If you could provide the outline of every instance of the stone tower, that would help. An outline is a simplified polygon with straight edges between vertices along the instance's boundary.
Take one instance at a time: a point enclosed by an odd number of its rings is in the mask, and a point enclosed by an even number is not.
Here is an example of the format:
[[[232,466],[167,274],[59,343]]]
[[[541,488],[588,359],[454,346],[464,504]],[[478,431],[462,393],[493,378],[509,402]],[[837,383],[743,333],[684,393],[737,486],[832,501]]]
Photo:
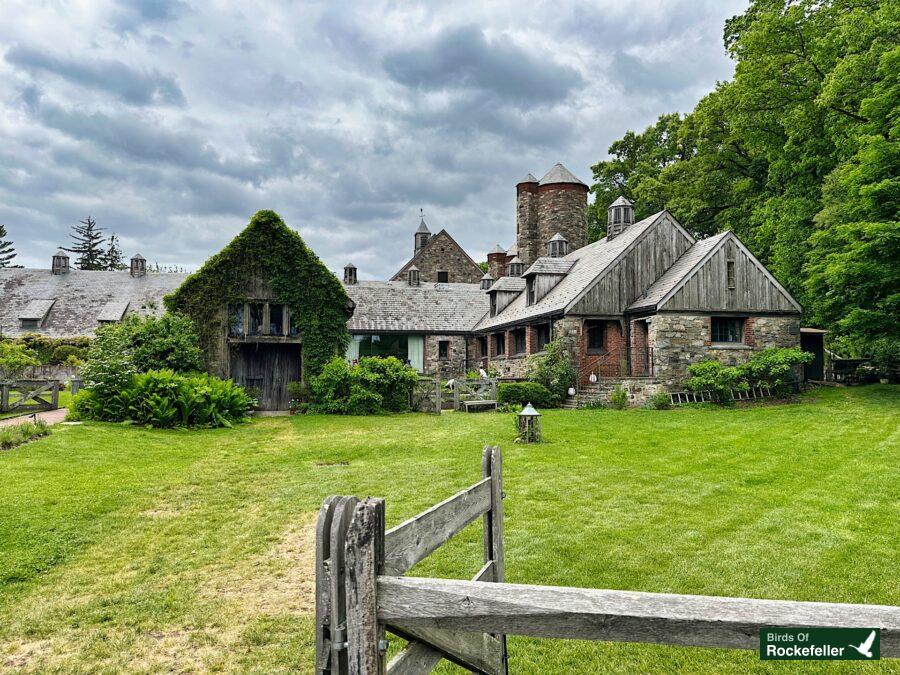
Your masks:
[[[537,193],[538,199],[538,240],[542,248],[558,233],[568,242],[568,250],[573,251],[587,245],[587,202],[588,186],[577,178],[561,164],[558,163],[540,180]],[[540,255],[545,255],[544,251],[540,249]]]
[[[538,257],[545,256],[547,243],[558,233],[566,240],[570,251],[583,247],[587,242],[587,200],[588,186],[558,162],[539,182],[531,173],[517,184],[517,254],[527,269]]]
[[[529,265],[539,256],[539,248],[541,243],[539,239],[537,220],[537,197],[539,182],[530,172],[516,185],[517,197],[517,211],[516,215],[517,237],[517,255],[524,262]]]

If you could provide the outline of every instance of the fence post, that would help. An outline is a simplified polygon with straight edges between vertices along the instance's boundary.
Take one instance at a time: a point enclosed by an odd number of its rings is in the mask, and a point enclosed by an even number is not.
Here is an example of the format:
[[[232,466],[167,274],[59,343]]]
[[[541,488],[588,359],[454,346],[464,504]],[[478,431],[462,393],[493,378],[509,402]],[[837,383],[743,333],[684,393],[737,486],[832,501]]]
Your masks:
[[[384,500],[370,497],[356,505],[346,537],[345,547],[347,643],[349,673],[356,675],[383,675],[385,671],[385,658],[387,647],[384,625],[377,621],[376,578],[383,568],[384,554]]]
[[[58,380],[54,380],[51,395],[51,409],[56,410],[59,408],[59,394],[60,384]]]
[[[10,384],[5,382],[0,385],[0,412],[8,412],[9,408],[9,398]]]
[[[439,375],[435,375],[435,411],[439,416],[442,412],[442,392],[441,383]]]
[[[503,512],[502,455],[499,446],[485,446],[483,450],[483,477],[491,477],[491,509],[485,513],[483,526],[484,532],[484,563],[493,562],[493,582],[505,583],[505,551],[503,537]],[[505,675],[508,671],[508,659],[505,635],[497,635],[501,642],[502,666],[501,674]]]

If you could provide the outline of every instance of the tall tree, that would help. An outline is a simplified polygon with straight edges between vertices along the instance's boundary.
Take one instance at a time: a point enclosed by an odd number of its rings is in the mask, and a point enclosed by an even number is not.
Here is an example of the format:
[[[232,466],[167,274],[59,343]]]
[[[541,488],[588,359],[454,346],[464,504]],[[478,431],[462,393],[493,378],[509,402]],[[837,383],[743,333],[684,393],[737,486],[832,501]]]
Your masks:
[[[5,225],[0,224],[0,268],[9,267],[13,267],[12,262],[16,256],[16,253],[12,242],[5,239],[8,235]]]
[[[89,216],[84,220],[73,226],[73,232],[71,236],[74,243],[71,248],[65,248],[63,250],[76,254],[77,258],[75,264],[78,269],[85,270],[101,270],[106,268],[105,251],[103,247],[105,240],[101,229],[96,226],[96,221]]]
[[[125,264],[123,253],[116,234],[112,233],[107,240],[107,246],[103,256],[103,268],[109,270],[124,270],[129,266]]]

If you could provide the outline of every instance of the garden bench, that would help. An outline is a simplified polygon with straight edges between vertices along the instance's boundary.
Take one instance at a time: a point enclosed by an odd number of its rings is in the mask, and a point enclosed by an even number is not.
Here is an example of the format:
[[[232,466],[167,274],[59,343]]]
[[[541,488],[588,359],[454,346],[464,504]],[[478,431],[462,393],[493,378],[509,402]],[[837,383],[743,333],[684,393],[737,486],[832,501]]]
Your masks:
[[[466,400],[461,402],[466,412],[476,412],[480,410],[497,409],[497,400]]]

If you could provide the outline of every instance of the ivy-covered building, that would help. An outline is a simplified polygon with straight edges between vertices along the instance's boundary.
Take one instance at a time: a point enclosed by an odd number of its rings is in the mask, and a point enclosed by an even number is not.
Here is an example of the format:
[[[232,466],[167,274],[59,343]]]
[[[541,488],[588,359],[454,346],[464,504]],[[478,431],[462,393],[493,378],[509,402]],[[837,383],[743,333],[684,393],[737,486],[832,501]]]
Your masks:
[[[731,231],[698,241],[666,210],[636,222],[633,204],[622,197],[608,207],[607,237],[587,245],[587,186],[559,163],[539,180],[529,173],[517,186],[516,243],[489,251],[486,274],[444,229],[433,237],[423,218],[414,234],[414,255],[390,281],[359,281],[356,266],[347,264],[340,281],[281,219],[272,211],[260,211],[234,240],[191,275],[148,273],[143,258],[135,255],[127,272],[90,272],[70,269],[64,252],[54,256],[50,270],[0,269],[0,330],[4,335],[38,332],[58,337],[91,334],[102,322],[119,320],[128,313],[162,312],[163,306],[190,316],[199,329],[208,370],[255,389],[264,408],[284,408],[289,404],[289,383],[307,378],[337,353],[351,361],[366,356],[396,356],[426,375],[448,379],[482,367],[508,377],[523,377],[528,356],[541,353],[549,340],[563,339],[573,356],[582,387],[624,382],[647,393],[654,388],[680,386],[690,364],[709,357],[736,364],[761,348],[799,346],[801,307]]]

